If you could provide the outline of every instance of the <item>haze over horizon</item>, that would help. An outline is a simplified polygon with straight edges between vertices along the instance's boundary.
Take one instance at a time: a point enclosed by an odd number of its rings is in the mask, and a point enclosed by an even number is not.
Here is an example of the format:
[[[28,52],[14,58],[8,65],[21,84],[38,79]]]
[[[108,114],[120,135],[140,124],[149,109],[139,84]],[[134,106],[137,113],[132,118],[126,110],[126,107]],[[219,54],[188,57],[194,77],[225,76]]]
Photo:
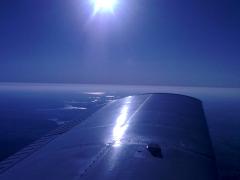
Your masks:
[[[0,82],[58,83],[117,84],[140,85],[189,86],[222,87],[240,87],[240,6],[240,2],[236,0],[224,0],[220,1],[214,0],[205,1],[199,0],[118,0],[113,12],[109,13],[93,13],[94,8],[90,0],[54,0],[50,1],[46,0],[38,1],[24,0],[18,1],[0,0]]]

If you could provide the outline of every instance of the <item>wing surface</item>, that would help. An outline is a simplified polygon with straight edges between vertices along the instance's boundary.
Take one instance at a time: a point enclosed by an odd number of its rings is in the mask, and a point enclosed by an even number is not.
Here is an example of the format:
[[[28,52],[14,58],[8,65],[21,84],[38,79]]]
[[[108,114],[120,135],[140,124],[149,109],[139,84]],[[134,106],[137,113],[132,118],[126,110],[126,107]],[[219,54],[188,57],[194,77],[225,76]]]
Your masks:
[[[131,96],[111,102],[80,124],[53,139],[30,155],[14,164],[9,168],[0,174],[0,180],[77,180],[81,179],[92,180],[124,179],[125,180],[140,179],[189,180],[212,180],[216,179],[216,169],[215,160],[204,114],[201,102],[197,99],[186,96],[174,94],[145,94],[143,95]]]

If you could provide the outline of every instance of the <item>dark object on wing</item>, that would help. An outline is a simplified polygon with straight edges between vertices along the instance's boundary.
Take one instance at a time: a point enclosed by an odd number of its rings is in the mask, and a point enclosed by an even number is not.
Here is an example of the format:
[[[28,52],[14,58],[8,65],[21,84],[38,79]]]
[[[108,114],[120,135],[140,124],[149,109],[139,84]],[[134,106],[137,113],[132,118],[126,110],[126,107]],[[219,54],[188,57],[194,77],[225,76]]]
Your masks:
[[[162,158],[163,157],[162,154],[160,146],[157,144],[151,143],[146,146],[146,147],[149,152],[155,157]]]

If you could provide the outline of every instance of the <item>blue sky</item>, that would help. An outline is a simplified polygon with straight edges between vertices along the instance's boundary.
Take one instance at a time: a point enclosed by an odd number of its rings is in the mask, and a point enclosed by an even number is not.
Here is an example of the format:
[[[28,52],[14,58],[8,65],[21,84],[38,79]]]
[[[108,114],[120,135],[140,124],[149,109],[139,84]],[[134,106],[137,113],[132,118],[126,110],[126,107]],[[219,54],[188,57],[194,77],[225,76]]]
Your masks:
[[[0,5],[0,82],[46,82],[79,83],[120,84],[204,86],[240,87],[240,2],[236,0],[127,0],[120,0],[113,14],[109,13],[99,13],[93,16],[93,8],[89,0],[43,0],[39,1],[27,0],[1,0]]]

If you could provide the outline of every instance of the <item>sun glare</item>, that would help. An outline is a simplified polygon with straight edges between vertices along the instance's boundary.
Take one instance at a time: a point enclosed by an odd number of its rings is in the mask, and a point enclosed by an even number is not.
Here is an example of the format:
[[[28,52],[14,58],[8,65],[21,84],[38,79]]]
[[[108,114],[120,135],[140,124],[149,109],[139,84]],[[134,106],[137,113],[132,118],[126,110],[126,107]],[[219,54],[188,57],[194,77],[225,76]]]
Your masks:
[[[94,14],[96,14],[100,12],[109,12],[113,13],[114,11],[114,9],[117,3],[117,0],[93,0],[94,12]]]

